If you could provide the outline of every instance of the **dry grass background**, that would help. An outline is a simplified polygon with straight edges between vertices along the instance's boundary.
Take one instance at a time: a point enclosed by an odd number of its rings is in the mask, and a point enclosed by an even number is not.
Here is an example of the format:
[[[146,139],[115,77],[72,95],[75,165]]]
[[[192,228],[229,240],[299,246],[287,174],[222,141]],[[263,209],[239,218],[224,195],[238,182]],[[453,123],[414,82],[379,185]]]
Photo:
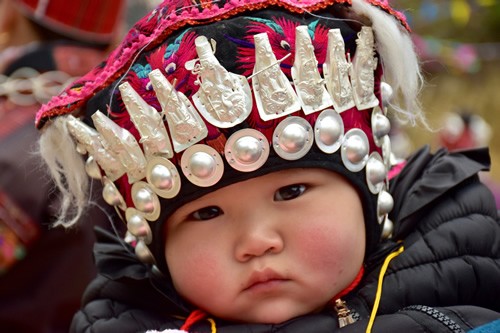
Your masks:
[[[436,142],[437,131],[442,123],[443,113],[447,111],[452,111],[464,107],[482,116],[491,125],[493,133],[490,143],[490,152],[492,159],[491,177],[500,182],[500,62],[483,63],[480,72],[472,74],[462,74],[450,72],[442,72],[428,75],[426,85],[421,95],[421,100],[429,123],[436,132],[430,132],[421,127],[407,128],[407,132],[412,142],[413,147],[417,148],[425,144],[430,144],[434,151],[438,146]]]

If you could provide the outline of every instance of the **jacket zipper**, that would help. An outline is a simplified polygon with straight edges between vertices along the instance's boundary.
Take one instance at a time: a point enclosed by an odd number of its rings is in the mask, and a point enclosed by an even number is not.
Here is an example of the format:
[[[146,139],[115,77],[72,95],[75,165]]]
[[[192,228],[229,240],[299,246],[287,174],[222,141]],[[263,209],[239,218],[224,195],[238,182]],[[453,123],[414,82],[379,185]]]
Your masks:
[[[431,317],[439,322],[445,326],[450,332],[457,333],[466,333],[458,324],[456,324],[453,320],[443,313],[434,308],[428,306],[422,305],[413,305],[404,308],[400,311],[415,311],[423,313]]]
[[[356,321],[353,317],[353,315],[347,306],[345,301],[344,301],[339,298],[339,299],[335,300],[334,309],[336,311],[338,319],[339,327],[340,328],[344,327],[355,322]]]

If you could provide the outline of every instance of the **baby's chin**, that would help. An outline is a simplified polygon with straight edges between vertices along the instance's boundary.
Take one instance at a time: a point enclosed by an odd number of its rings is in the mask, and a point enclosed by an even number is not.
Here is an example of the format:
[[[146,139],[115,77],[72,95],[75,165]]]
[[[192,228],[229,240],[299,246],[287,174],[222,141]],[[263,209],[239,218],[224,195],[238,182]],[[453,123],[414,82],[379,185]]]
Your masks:
[[[241,313],[233,315],[223,316],[216,316],[229,321],[243,323],[268,324],[280,324],[292,319],[305,315],[310,314],[318,313],[325,307],[323,306],[318,309],[308,309],[292,308],[292,309],[280,307],[278,306],[272,309],[260,309],[257,305],[253,310],[245,313]]]

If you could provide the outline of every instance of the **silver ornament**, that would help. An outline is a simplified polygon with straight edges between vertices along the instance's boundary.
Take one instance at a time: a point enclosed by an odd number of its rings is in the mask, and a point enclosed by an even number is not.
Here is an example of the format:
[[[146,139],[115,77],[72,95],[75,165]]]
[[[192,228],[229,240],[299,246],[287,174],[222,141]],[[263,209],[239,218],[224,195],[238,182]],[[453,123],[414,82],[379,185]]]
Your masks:
[[[181,161],[182,171],[189,181],[198,186],[203,187],[208,187],[217,183],[222,177],[224,170],[224,166],[223,161],[219,153],[213,148],[206,145],[198,144],[190,147],[182,154]]]
[[[148,263],[155,263],[154,257],[143,240],[139,240],[136,244],[135,249],[135,253],[141,262]]]
[[[127,230],[133,235],[138,238],[144,240],[145,244],[150,244],[152,240],[152,234],[151,229],[147,221],[141,212],[134,208],[128,207],[125,213],[127,224]]]
[[[383,158],[387,171],[388,169],[389,171],[393,164],[392,162],[391,142],[390,137],[387,135],[382,138],[382,145],[381,143],[382,153]]]
[[[391,85],[387,83],[382,81],[380,84],[380,88],[382,101],[384,107],[388,107],[392,100],[394,92],[393,93],[393,89]]]
[[[356,128],[352,128],[345,134],[344,139],[342,144],[341,153],[342,160],[345,166],[348,170],[353,172],[357,172],[363,169],[367,163],[369,150],[369,144],[368,139],[365,133],[360,129]]]
[[[229,164],[236,170],[244,172],[250,172],[258,169],[266,162],[269,155],[269,143],[266,137],[260,132],[254,129],[242,129],[232,134],[227,141],[225,147],[225,157]]]
[[[146,169],[146,179],[155,193],[161,197],[166,198],[174,198],[179,192],[181,187],[181,183],[178,171],[174,164],[166,158],[158,156],[149,159]]]
[[[288,160],[297,160],[307,154],[312,146],[314,133],[312,127],[308,121],[303,118],[295,116],[291,116],[280,122],[274,131],[273,138],[273,146],[276,153],[282,158]]]
[[[332,109],[328,109],[321,112],[316,121],[314,133],[315,133],[315,140],[316,144],[320,150],[328,154],[331,154],[335,152],[340,148],[344,134],[344,126],[343,121],[339,113]]]
[[[384,185],[385,181],[387,177],[387,170],[385,166],[384,162],[382,158],[378,152],[373,152],[370,156],[367,162],[366,169],[366,178],[368,187],[370,191],[374,194],[379,193],[382,189]]]
[[[139,211],[143,213],[145,218],[150,221],[154,221],[157,220],[160,214],[161,207],[160,206],[159,198],[151,188],[149,184],[143,181],[139,181],[132,185],[131,194],[134,205]]]
[[[101,179],[102,177],[101,171],[97,163],[93,157],[94,156],[89,156],[86,161],[85,164],[85,170],[86,172],[91,178],[96,179]]]
[[[113,182],[108,179],[107,177],[103,176],[102,178],[103,186],[102,195],[105,201],[110,205],[115,207],[119,207],[120,209],[125,210],[126,209],[126,205],[125,201]]]
[[[391,127],[389,119],[384,115],[381,109],[377,105],[373,110],[371,119],[373,135],[374,135],[374,140],[377,146],[381,147],[383,137],[389,134]]]
[[[392,221],[388,218],[386,217],[383,224],[382,235],[382,239],[388,239],[392,238],[393,228],[394,230],[394,225]]]
[[[392,210],[394,205],[394,201],[392,195],[383,189],[379,194],[378,198],[377,207],[377,211],[379,218],[379,223],[382,223],[386,214],[387,214]]]

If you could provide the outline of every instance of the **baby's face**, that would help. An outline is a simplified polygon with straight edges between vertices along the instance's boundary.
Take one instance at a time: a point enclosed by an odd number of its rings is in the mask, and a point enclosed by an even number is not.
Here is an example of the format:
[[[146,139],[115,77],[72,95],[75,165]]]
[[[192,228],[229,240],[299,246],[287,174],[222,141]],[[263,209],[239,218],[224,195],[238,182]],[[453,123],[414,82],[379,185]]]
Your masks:
[[[344,178],[332,172],[320,169],[292,169],[273,173],[231,185],[213,192],[181,207],[168,219],[165,251],[168,264],[176,290],[188,301],[214,316],[229,320],[264,323],[279,323],[297,316],[321,310],[333,297],[344,289],[354,280],[363,262],[365,247],[365,233],[362,206],[356,191]]]

